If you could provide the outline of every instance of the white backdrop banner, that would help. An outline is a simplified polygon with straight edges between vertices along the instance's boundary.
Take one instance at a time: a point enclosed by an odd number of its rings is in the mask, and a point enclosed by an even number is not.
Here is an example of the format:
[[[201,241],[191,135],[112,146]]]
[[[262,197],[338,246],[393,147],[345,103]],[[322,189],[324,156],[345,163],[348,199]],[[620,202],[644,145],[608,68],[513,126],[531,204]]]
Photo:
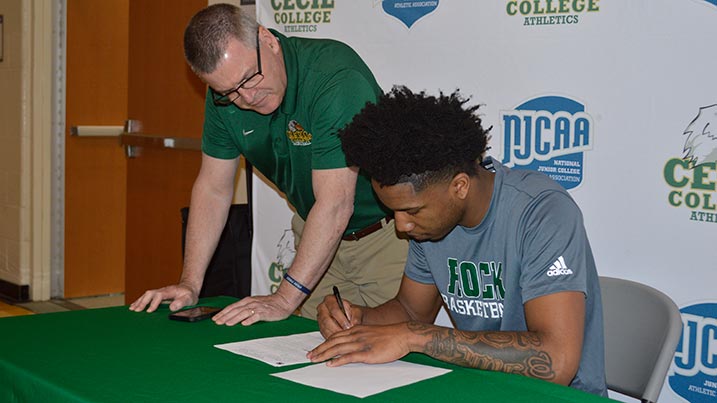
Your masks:
[[[683,312],[684,333],[659,401],[664,402],[717,402],[717,135],[717,0],[514,0],[492,1],[452,0],[415,1],[385,0],[257,0],[258,21],[287,35],[334,38],[350,44],[364,59],[385,91],[397,83],[430,93],[460,91],[480,107],[485,126],[493,126],[489,154],[515,168],[543,171],[564,186],[581,206],[600,275],[632,279],[652,286],[671,296]],[[284,200],[255,180],[255,255],[266,255],[255,267],[255,292],[264,293],[277,283],[275,269],[290,264],[278,254],[283,240],[290,236],[289,213]]]
[[[293,215],[293,211],[281,192],[262,175],[254,170],[252,181],[253,236],[252,243],[252,295],[266,295],[276,291],[286,270],[290,267],[296,253],[294,245],[294,237],[291,228],[291,219]]]

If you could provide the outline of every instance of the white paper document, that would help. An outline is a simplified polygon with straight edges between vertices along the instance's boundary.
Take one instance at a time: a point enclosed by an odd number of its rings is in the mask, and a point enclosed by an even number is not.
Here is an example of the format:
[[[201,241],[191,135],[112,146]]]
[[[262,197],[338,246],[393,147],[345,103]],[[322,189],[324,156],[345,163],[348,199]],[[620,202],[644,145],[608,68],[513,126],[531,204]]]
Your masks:
[[[214,347],[262,361],[276,367],[311,362],[306,358],[306,354],[325,340],[319,331],[313,332],[274,337],[263,338],[237,342],[215,345]]]
[[[350,364],[338,367],[329,367],[322,363],[271,375],[302,384],[362,398],[388,390],[442,375],[452,370],[400,361],[383,364]]]

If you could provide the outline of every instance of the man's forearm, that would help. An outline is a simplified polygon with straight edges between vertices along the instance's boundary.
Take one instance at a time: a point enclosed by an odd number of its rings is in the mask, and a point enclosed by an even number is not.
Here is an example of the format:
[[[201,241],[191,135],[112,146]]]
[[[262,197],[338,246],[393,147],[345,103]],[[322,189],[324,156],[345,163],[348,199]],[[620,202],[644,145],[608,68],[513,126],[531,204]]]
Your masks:
[[[411,347],[412,351],[424,353],[437,359],[463,366],[487,370],[520,374],[553,382],[557,377],[550,354],[546,350],[539,335],[533,332],[508,332],[502,331],[480,332],[473,332],[461,331],[418,322],[408,322],[408,328],[413,336]]]
[[[205,272],[217,246],[223,229],[226,223],[231,199],[198,192],[194,189],[190,207],[185,239],[185,253],[180,284],[187,286],[199,294],[203,281]]]
[[[395,298],[394,298],[374,308],[366,307],[361,307],[362,311],[362,325],[385,325],[406,322],[412,320],[412,319],[401,303]]]

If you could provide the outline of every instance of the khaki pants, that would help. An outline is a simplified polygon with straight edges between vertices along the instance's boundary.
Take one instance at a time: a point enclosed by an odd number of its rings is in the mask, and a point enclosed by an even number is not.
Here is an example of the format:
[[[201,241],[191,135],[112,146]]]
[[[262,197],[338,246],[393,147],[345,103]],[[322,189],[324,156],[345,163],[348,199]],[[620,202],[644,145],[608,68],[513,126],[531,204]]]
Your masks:
[[[395,229],[395,220],[392,220],[381,229],[358,240],[342,240],[331,264],[325,274],[301,308],[301,315],[316,320],[317,307],[327,295],[332,295],[332,287],[336,286],[340,289],[342,298],[354,304],[373,307],[381,304],[396,296],[402,277],[408,251],[408,240],[398,238]],[[297,251],[305,222],[297,215],[293,216],[292,225]]]

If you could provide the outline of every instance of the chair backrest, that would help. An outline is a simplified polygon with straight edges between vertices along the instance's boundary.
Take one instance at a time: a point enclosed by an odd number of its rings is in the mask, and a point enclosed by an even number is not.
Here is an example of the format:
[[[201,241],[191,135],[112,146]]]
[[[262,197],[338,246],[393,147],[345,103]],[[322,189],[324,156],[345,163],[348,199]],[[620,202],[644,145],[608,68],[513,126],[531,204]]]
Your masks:
[[[682,332],[682,321],[678,307],[667,295],[649,286],[628,280],[606,277],[600,277],[604,322],[607,385],[609,389],[648,402],[656,402],[661,390]]]

